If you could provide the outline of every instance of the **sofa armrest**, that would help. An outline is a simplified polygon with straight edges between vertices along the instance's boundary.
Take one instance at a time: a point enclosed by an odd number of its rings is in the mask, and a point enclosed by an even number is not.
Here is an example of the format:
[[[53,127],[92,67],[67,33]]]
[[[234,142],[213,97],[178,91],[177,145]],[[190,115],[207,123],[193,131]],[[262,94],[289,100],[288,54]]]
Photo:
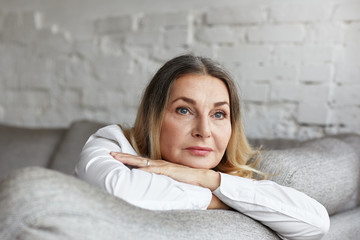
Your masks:
[[[359,186],[359,177],[360,162],[358,157],[354,150],[347,144],[339,139],[327,137],[304,142],[302,145],[296,148],[279,150],[265,151],[259,168],[266,173],[273,174],[270,179],[282,185],[291,187],[303,192],[317,200],[325,206],[330,215],[348,208],[357,207],[356,196]],[[348,202],[353,198],[355,202]]]
[[[57,239],[61,238],[72,239],[194,239],[275,239],[279,239],[274,232],[257,222],[237,212],[228,210],[200,210],[168,211],[152,211],[139,208],[129,204],[122,200],[71,176],[47,169],[37,168],[25,168],[14,173],[4,181],[0,183],[0,239],[6,240],[11,239]]]

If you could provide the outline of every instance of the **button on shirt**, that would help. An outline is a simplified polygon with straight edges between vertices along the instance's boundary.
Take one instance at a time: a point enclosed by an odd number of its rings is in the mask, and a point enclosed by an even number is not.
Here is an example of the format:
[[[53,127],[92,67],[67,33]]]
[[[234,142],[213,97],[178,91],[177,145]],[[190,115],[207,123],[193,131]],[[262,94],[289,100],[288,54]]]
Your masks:
[[[257,181],[221,173],[221,182],[219,187],[212,193],[209,189],[176,181],[167,176],[147,172],[125,165],[111,156],[109,152],[122,152],[137,155],[133,148],[118,125],[111,125],[100,129],[88,139],[82,151],[80,159],[75,169],[76,175],[87,182],[105,190],[109,193],[139,207],[151,210],[161,210],[192,209],[205,210],[209,205],[214,194],[223,202],[234,209],[258,221],[272,229],[283,239],[319,239],[329,230],[329,217],[327,211],[320,203],[301,192],[291,188],[279,185],[274,182],[265,180]]]

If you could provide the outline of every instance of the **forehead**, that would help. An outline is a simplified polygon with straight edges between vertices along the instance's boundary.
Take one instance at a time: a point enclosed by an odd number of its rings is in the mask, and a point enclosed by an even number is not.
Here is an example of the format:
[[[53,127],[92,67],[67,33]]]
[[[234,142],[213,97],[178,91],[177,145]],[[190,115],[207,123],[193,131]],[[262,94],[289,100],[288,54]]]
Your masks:
[[[170,95],[170,99],[172,99],[183,96],[195,99],[199,98],[203,99],[204,97],[212,99],[215,101],[229,101],[229,95],[227,87],[225,83],[221,80],[209,75],[205,75],[190,74],[179,77],[176,81]]]

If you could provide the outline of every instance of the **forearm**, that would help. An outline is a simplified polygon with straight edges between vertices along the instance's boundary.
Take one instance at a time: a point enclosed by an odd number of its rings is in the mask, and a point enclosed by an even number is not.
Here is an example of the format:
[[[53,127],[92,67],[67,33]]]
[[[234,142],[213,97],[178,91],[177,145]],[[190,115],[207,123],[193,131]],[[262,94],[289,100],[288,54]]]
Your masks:
[[[222,209],[227,210],[231,209],[231,208],[222,202],[219,198],[214,195],[212,195],[212,199],[209,206],[208,205],[208,209]]]
[[[234,209],[264,224],[280,234],[280,235],[289,239],[319,239],[328,231],[329,223],[329,218],[325,208],[318,202],[304,194],[294,189],[282,186],[270,181],[255,181],[225,174],[221,174],[221,186],[213,192],[219,199]]]

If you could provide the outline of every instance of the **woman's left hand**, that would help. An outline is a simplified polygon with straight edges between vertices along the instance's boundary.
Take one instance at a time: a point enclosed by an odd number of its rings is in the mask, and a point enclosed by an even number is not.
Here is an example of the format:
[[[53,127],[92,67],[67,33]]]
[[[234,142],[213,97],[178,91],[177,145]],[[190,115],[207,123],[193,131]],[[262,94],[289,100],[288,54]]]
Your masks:
[[[115,152],[111,152],[110,155],[119,161],[125,164],[137,167],[141,170],[162,175],[165,175],[175,180],[186,183],[200,186],[208,188],[212,191],[219,187],[220,183],[220,174],[212,170],[206,169],[197,169],[163,160],[154,160],[133,155],[124,153]]]

